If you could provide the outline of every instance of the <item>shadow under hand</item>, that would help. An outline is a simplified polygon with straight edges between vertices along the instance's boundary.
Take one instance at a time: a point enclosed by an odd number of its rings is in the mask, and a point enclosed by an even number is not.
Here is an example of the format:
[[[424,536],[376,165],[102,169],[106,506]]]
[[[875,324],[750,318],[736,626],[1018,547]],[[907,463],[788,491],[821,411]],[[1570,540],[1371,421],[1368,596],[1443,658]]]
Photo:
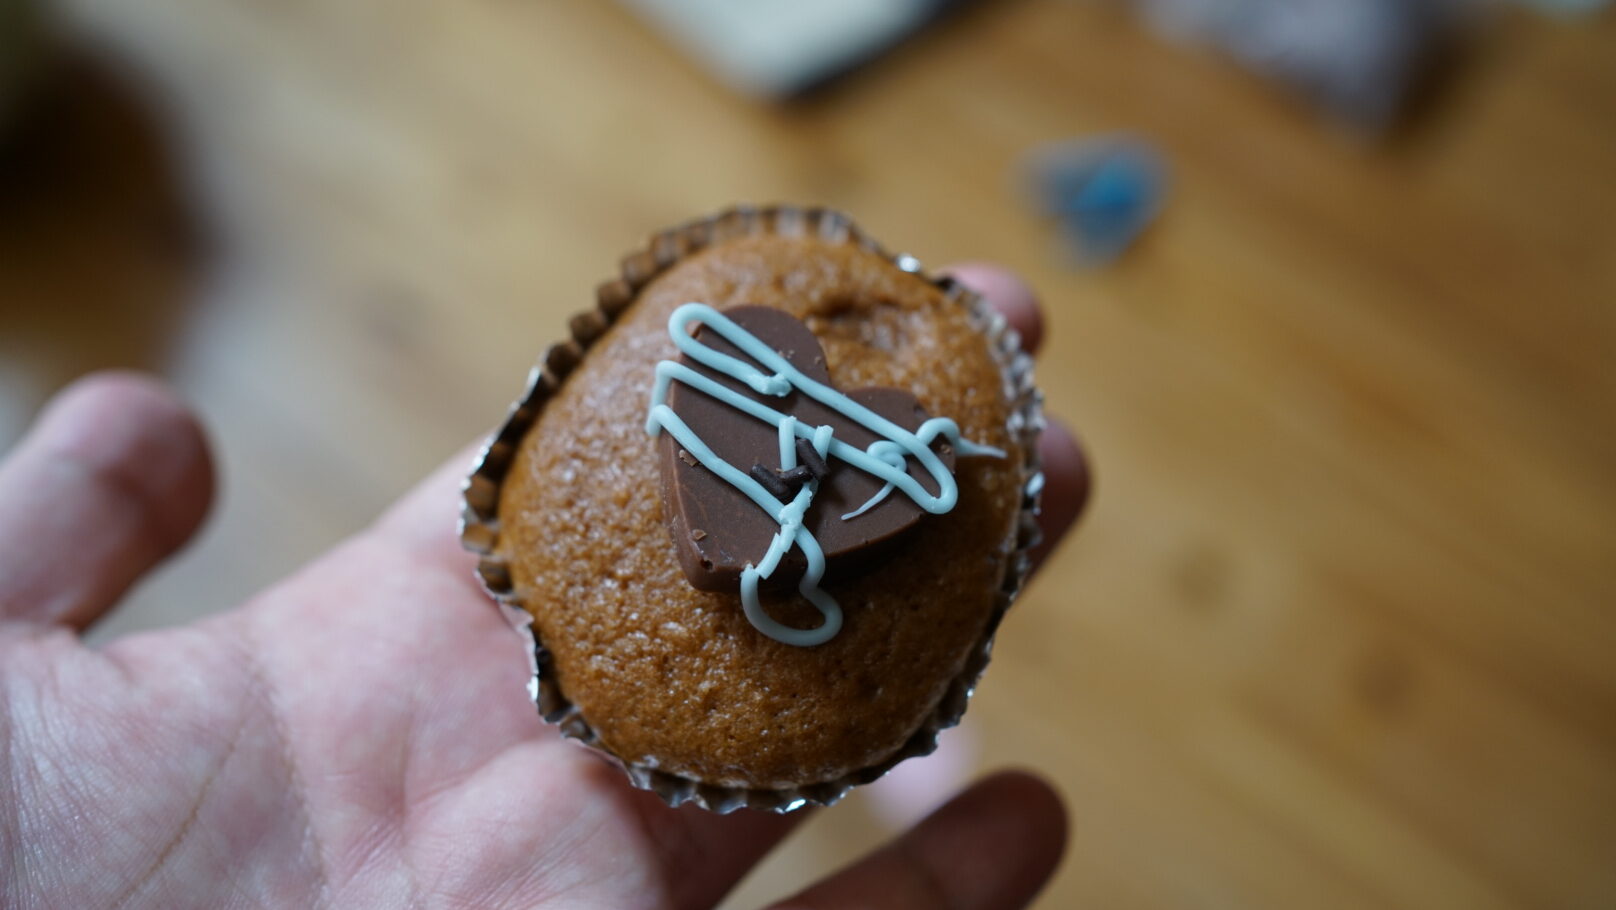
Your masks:
[[[158,118],[126,76],[104,62],[80,53],[56,60],[31,95],[0,128],[0,441],[21,432],[21,425],[8,426],[7,416],[29,415],[53,391],[84,372],[113,367],[161,370],[201,258],[195,223]]]

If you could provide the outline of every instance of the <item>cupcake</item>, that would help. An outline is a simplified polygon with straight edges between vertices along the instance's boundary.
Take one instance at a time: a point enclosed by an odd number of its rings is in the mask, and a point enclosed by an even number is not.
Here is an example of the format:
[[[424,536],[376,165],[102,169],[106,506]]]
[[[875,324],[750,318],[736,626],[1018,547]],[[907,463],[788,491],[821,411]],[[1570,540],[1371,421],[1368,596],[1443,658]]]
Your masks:
[[[480,579],[534,637],[535,699],[544,718],[618,762],[636,785],[720,812],[744,806],[779,811],[832,802],[904,759],[934,749],[938,731],[957,722],[988,657],[994,631],[1025,576],[1036,533],[1038,396],[1016,338],[974,293],[946,279],[927,278],[911,257],[890,255],[838,212],[781,207],[731,210],[659,233],[622,261],[619,277],[599,287],[597,306],[571,320],[569,340],[550,347],[466,484],[462,539],[480,557]]]

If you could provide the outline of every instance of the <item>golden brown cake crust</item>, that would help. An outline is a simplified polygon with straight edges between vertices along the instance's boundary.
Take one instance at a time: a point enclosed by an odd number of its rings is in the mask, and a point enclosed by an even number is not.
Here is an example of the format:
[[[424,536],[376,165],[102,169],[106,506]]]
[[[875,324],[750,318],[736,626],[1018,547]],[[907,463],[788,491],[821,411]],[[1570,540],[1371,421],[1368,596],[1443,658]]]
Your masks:
[[[964,308],[923,278],[904,272],[878,254],[816,239],[762,235],[728,241],[683,259],[651,282],[566,380],[520,445],[500,492],[498,553],[508,562],[516,598],[533,616],[560,687],[593,726],[602,746],[625,760],[704,782],[746,788],[780,788],[830,780],[879,762],[900,748],[931,712],[983,633],[1014,546],[1024,477],[1023,452],[1006,426],[1012,409],[998,362]],[[681,572],[664,520],[656,443],[644,430],[655,363],[675,356],[666,325],[671,310],[694,299],[721,308],[751,303],[779,308],[805,320],[824,346],[832,381],[840,388],[881,385],[910,389],[929,413],[955,419],[965,438],[1002,449],[1008,456],[959,461],[960,503],[950,514],[926,517],[875,568],[826,587],[846,613],[842,631],[827,644],[803,649],[771,640],[748,624],[736,595],[697,591]],[[765,603],[784,622],[812,626],[818,614],[786,597]]]

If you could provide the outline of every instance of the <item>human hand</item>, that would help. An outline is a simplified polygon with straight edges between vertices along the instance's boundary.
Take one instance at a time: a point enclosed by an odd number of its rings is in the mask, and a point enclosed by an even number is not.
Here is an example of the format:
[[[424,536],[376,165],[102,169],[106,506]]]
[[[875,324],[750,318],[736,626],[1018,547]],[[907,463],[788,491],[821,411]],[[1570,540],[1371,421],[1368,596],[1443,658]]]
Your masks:
[[[192,415],[158,384],[134,376],[103,376],[83,381],[60,395],[0,467],[0,908],[471,907],[704,908],[716,903],[801,817],[675,809],[629,787],[619,772],[543,725],[525,695],[527,663],[507,623],[479,587],[452,530],[469,455],[458,456],[365,530],[247,603],[188,626],[126,637],[96,651],[76,635],[112,607],[131,584],[193,535],[209,507],[213,477],[205,440]],[[782,904],[792,907],[1022,907],[1050,875],[1062,849],[1065,821],[1056,796],[1036,778],[1012,772],[979,783],[888,846]],[[1046,537],[1051,544],[1075,518],[1087,494],[1086,468],[1068,432],[1054,425],[1044,436]],[[955,275],[986,293],[1035,348],[1041,332],[1033,296],[1016,278],[987,266],[964,266]]]

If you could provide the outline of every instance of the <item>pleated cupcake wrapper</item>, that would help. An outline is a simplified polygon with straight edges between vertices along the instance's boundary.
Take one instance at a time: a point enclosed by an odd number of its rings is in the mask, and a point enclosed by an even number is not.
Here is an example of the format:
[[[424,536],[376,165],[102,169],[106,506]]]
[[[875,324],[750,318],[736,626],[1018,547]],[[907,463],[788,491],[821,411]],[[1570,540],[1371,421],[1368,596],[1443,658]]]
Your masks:
[[[476,574],[515,628],[532,646],[529,692],[544,720],[559,726],[562,734],[600,752],[623,769],[635,787],[653,791],[672,807],[691,802],[712,812],[727,813],[743,807],[779,813],[837,802],[854,787],[874,781],[903,760],[934,752],[940,732],[957,724],[990,657],[995,631],[1030,571],[1029,551],[1041,538],[1036,520],[1043,481],[1036,443],[1044,424],[1040,395],[1033,382],[1032,360],[1021,348],[1018,335],[979,295],[950,278],[927,276],[914,256],[889,253],[844,215],[829,209],[782,206],[736,207],[662,231],[622,259],[617,277],[598,287],[595,307],[570,318],[568,339],[550,346],[530,372],[524,390],[483,450],[464,486],[460,534],[464,547],[480,556]],[[652,763],[627,761],[605,749],[589,722],[558,686],[550,656],[514,588],[508,565],[495,551],[500,527],[498,507],[502,482],[519,447],[545,406],[593,344],[637,298],[639,291],[680,259],[730,239],[757,234],[816,237],[824,241],[847,243],[890,260],[898,268],[927,279],[969,312],[971,321],[987,338],[1004,376],[1004,395],[1014,405],[1007,428],[1024,449],[1026,477],[1013,545],[985,632],[929,717],[895,753],[878,763],[830,781],[782,789],[753,789],[711,784],[663,771]]]

